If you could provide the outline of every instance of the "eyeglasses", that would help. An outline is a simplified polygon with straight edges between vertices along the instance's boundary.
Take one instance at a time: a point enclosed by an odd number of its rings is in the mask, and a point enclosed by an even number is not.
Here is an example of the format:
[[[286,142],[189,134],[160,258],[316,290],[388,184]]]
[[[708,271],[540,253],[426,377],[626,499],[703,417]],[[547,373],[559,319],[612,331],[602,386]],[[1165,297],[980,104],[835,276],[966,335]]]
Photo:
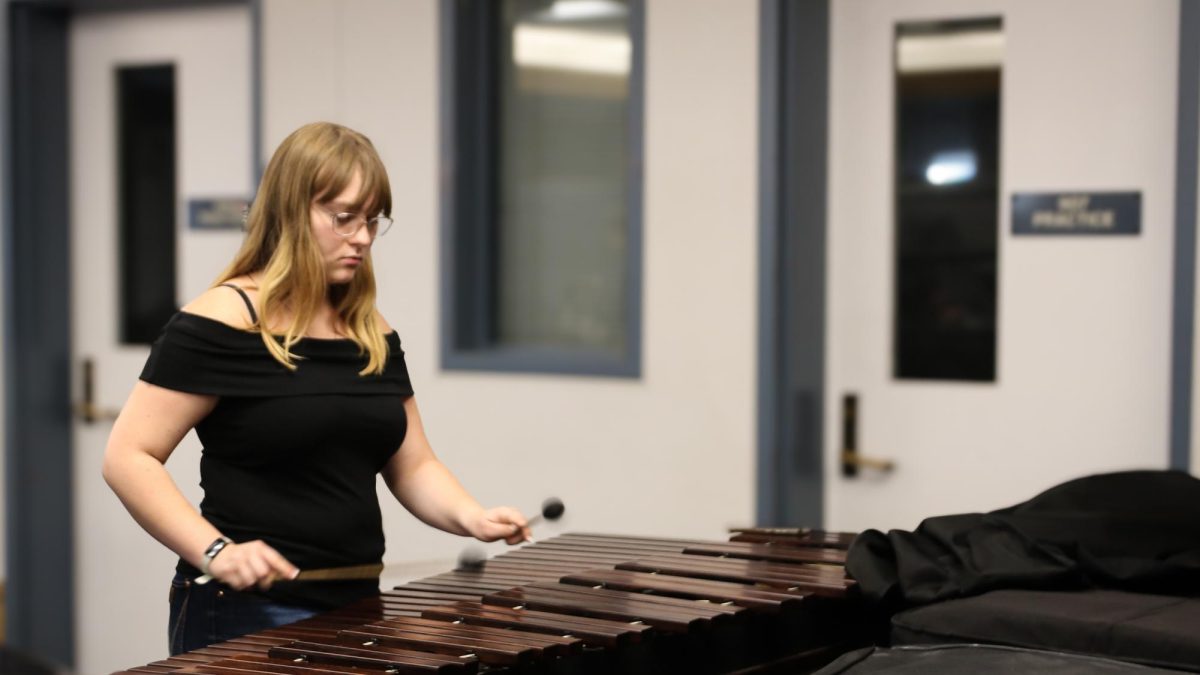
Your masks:
[[[379,215],[369,219],[357,213],[324,211],[331,217],[331,223],[333,231],[340,236],[346,238],[354,236],[365,224],[372,238],[384,235],[393,223],[392,219],[384,215]]]

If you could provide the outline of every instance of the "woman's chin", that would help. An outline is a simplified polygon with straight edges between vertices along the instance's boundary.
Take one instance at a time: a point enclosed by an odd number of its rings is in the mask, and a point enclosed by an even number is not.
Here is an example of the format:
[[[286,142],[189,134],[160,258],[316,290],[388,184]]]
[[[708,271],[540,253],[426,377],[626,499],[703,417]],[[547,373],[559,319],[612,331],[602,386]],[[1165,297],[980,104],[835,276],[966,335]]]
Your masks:
[[[336,286],[349,284],[353,281],[357,272],[354,270],[349,270],[341,269],[332,272],[326,276],[328,284]]]

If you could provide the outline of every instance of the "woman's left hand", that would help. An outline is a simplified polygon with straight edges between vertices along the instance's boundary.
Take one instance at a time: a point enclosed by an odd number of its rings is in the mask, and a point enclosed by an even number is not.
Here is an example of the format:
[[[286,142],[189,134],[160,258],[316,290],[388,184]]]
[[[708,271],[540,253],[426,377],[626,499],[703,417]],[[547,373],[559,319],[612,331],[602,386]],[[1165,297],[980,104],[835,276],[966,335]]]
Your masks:
[[[510,545],[517,544],[527,541],[532,541],[532,535],[525,518],[518,509],[510,507],[497,507],[489,509],[481,510],[466,526],[470,535],[481,541],[488,542],[504,539]]]

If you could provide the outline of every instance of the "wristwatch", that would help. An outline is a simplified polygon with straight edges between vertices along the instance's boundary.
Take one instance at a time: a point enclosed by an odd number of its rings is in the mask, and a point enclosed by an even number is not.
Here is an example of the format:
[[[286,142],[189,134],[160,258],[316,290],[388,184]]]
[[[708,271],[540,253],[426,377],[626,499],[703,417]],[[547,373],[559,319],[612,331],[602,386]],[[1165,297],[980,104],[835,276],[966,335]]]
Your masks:
[[[203,554],[201,569],[203,576],[209,576],[211,575],[209,568],[212,561],[226,546],[234,543],[231,539],[221,536],[212,542],[206,549]]]

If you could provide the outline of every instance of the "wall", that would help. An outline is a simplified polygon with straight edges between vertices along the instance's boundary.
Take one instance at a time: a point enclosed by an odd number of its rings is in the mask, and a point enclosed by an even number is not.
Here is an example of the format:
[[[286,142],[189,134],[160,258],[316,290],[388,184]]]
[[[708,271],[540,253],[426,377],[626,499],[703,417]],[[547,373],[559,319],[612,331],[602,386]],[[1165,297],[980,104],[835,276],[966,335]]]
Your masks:
[[[646,3],[646,55],[643,375],[639,380],[452,372],[438,370],[439,289],[438,6],[436,2],[268,0],[264,3],[263,75],[264,153],[268,154],[289,131],[306,122],[326,118],[359,129],[373,139],[391,173],[396,227],[375,245],[381,309],[402,336],[424,421],[437,453],[484,504],[509,503],[531,512],[549,495],[559,496],[568,506],[562,529],[676,536],[721,537],[725,526],[749,523],[753,515],[757,83],[757,3],[661,0]],[[389,561],[454,560],[466,541],[428,529],[396,507],[385,509]],[[558,530],[547,526],[534,534],[546,536]]]

